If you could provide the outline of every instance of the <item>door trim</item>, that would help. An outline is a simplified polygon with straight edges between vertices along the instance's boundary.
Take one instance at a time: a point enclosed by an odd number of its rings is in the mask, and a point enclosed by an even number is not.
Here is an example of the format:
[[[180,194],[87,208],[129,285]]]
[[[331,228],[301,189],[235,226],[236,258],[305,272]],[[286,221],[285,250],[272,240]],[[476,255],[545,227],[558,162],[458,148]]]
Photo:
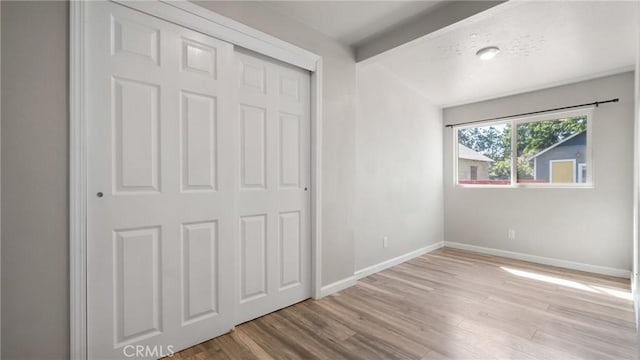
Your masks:
[[[311,75],[311,142],[311,283],[313,299],[321,297],[322,194],[321,190],[322,168],[322,57],[184,0],[151,0],[143,2],[128,2],[120,0],[112,0],[122,5],[253,51],[310,71]],[[69,7],[70,28],[69,95],[70,119],[70,171],[69,175],[70,209],[70,353],[71,359],[87,359],[87,290],[86,286],[87,256],[87,144],[85,99],[84,95],[86,78],[85,59],[85,0],[71,1]]]
[[[186,0],[161,0],[143,1],[109,0],[124,6],[199,32],[278,60],[314,72],[316,68],[316,64],[320,56],[301,48],[223,16]]]
[[[70,229],[69,259],[70,279],[70,359],[87,359],[87,326],[86,255],[86,221],[87,217],[86,176],[87,171],[86,156],[86,126],[84,90],[85,86],[84,25],[84,1],[71,1],[69,5],[70,31],[69,90],[70,124],[69,144],[70,168],[69,183]]]

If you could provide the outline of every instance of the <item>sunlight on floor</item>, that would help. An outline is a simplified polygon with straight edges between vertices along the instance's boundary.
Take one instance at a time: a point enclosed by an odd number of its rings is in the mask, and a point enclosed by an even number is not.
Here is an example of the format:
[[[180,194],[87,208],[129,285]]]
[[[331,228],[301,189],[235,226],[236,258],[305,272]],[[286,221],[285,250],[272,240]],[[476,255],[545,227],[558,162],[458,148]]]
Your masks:
[[[557,277],[546,275],[505,267],[500,268],[514,275],[553,284],[563,286],[595,293],[599,293],[612,296],[629,301],[633,300],[631,293],[626,291],[607,288],[600,286],[588,285],[578,282]]]

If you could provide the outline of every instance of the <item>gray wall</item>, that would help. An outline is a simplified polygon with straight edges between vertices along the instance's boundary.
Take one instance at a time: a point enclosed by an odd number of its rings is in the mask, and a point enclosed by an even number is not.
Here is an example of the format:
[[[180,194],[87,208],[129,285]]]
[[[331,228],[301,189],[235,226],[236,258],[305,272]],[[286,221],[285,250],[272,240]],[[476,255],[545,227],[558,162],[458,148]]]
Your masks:
[[[633,240],[635,257],[633,263],[633,278],[636,282],[631,286],[634,290],[634,294],[636,314],[636,325],[640,330],[640,278],[639,274],[640,270],[640,242],[638,228],[640,221],[640,45],[639,43],[636,65],[635,90],[636,97],[635,98],[636,109],[635,116],[635,158],[634,197],[635,201],[634,206],[634,227]]]
[[[2,311],[1,310],[1,277],[0,279],[0,359],[2,356],[2,350],[1,341],[2,337],[1,328],[2,328],[1,323],[2,325],[1,315]],[[0,87],[0,124],[2,123],[1,120],[1,112],[2,114],[1,107],[2,100],[1,93],[1,85]],[[1,272],[1,235],[0,233],[0,274]],[[0,85],[1,83],[1,45],[0,47]],[[2,7],[0,4],[0,25],[1,23],[2,11]],[[0,45],[1,43],[1,35],[2,31],[1,30],[1,25],[0,28]],[[0,230],[1,228],[1,214],[0,216]],[[0,215],[1,213],[1,208],[0,210]],[[0,199],[0,203],[1,205],[1,201]],[[1,140],[0,143],[1,145]],[[1,169],[0,172],[1,174]],[[0,178],[1,180],[1,175]],[[1,184],[0,187],[1,189]]]
[[[356,238],[355,267],[359,270],[443,240],[442,144],[442,111],[416,92],[405,85],[380,65],[358,65],[357,80],[356,166],[355,231]],[[383,248],[383,236],[388,236],[388,248]]]
[[[63,2],[13,2],[1,1],[1,64],[2,80],[1,97],[2,247],[1,251],[2,281],[2,359],[62,359],[68,357],[68,142],[67,76],[68,30],[68,5]],[[206,7],[324,56],[324,135],[323,154],[324,216],[323,283],[327,284],[352,275],[354,269],[392,257],[440,238],[437,225],[443,219],[437,215],[438,194],[418,185],[420,195],[434,200],[424,207],[397,208],[393,211],[409,210],[420,216],[432,214],[435,218],[424,218],[425,223],[434,225],[419,228],[421,235],[394,249],[394,239],[403,237],[390,234],[390,251],[378,252],[381,241],[378,237],[385,229],[374,231],[372,251],[356,259],[354,235],[364,225],[354,213],[356,174],[355,65],[351,51],[301,24],[265,10],[256,12],[252,3],[207,2]],[[630,181],[616,184],[619,190],[603,179],[596,190],[555,191],[551,199],[585,198],[581,203],[592,220],[596,206],[603,217],[585,224],[611,223],[587,237],[586,262],[619,267],[630,266],[630,258],[619,265],[609,259],[629,257],[630,245],[618,243],[617,238],[630,236]],[[624,101],[612,108],[602,107],[597,113],[603,119],[598,142],[614,145],[612,150],[631,155],[629,125],[631,121],[630,96],[633,81],[630,74],[606,79],[595,89],[579,85],[580,91],[561,100],[562,104],[583,98],[620,96]],[[471,217],[461,201],[484,203],[490,191],[451,191],[452,178],[444,176],[447,195],[453,206],[446,210],[450,220],[445,229],[448,240],[469,239],[479,245],[490,244],[486,239],[479,239],[450,230]],[[476,118],[517,110],[530,105],[526,97],[520,100],[501,100],[470,106],[466,114]],[[530,202],[537,208],[542,208],[534,190],[529,193],[500,189],[494,211],[514,199]],[[433,150],[433,154],[408,159],[406,164],[424,164],[436,161],[430,157],[442,153],[424,143],[418,143],[408,151]],[[421,179],[439,179],[439,170],[424,175],[424,167],[398,168],[404,175],[415,171],[411,184]],[[358,121],[365,129],[358,139],[383,138],[380,128],[366,129],[367,122]],[[407,124],[429,135],[432,124],[428,121],[420,122],[411,115]],[[555,105],[559,91],[535,98],[537,105]],[[607,165],[607,157],[597,163],[604,170],[619,170],[619,161]],[[506,238],[506,230],[486,229],[490,238]],[[448,120],[455,119],[466,112],[450,108]],[[606,235],[607,243],[604,249],[590,244]],[[394,199],[378,198],[371,202],[382,207]],[[427,104],[418,113],[437,115]],[[381,185],[394,180],[389,176],[376,177]],[[531,249],[530,253],[539,254],[548,244],[539,244],[541,249]],[[358,241],[358,249],[368,249],[370,243]],[[517,242],[527,243],[519,229]],[[445,163],[445,174],[451,174],[450,164]],[[570,250],[558,249],[559,257]],[[391,147],[395,140],[385,139]]]
[[[68,99],[67,82],[68,50],[68,6],[66,2],[2,2],[1,22],[2,110],[2,238],[2,359],[60,359],[68,357],[69,332],[68,211]],[[319,54],[324,58],[323,159],[323,285],[354,275],[354,239],[353,220],[355,137],[355,64],[351,50],[301,24],[265,10],[256,11],[256,3],[242,3],[208,2],[203,5],[217,12]]]
[[[634,143],[635,147],[634,178],[634,231],[633,236],[634,252],[633,277],[636,283],[632,285],[635,291],[636,319],[636,325],[640,330],[640,279],[639,275],[640,269],[640,242],[638,228],[640,221],[640,144],[640,37],[638,37],[638,41],[635,76],[635,130]],[[637,11],[640,17],[640,6]]]
[[[67,52],[68,5],[63,2],[2,2],[1,20],[2,126],[1,130],[2,214],[2,359],[62,359],[68,357],[69,304],[68,287],[68,165]]]
[[[634,74],[630,72],[594,80],[513,96],[445,109],[444,120],[447,124],[557,107],[619,97],[620,103],[601,106],[594,111],[593,129],[594,189],[474,188],[457,188],[453,186],[452,172],[452,130],[444,128],[445,240],[449,241],[621,269],[632,269],[632,240],[633,150]],[[516,229],[516,240],[508,240],[507,234],[508,228]]]
[[[294,20],[289,19],[261,6],[259,2],[199,1],[197,4],[252,27],[323,56],[323,136],[322,155],[323,159],[322,172],[323,211],[322,244],[322,284],[326,285],[353,275],[354,269],[354,233],[353,222],[355,147],[355,90],[356,80],[354,54],[350,49]]]

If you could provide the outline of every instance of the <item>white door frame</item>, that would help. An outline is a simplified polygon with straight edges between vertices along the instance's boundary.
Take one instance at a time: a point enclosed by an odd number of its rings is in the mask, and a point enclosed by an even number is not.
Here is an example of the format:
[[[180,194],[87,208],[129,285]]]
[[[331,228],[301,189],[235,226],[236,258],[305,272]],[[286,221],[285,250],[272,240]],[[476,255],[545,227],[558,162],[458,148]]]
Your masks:
[[[184,0],[152,0],[141,2],[129,2],[121,0],[112,0],[122,5],[197,31],[216,38],[310,71],[311,75],[311,253],[311,265],[312,297],[317,298],[321,297],[321,222],[322,206],[321,197],[322,93],[322,57]],[[70,351],[71,359],[87,359],[87,299],[86,278],[87,264],[86,260],[87,236],[87,159],[85,98],[84,94],[86,77],[85,69],[85,0],[79,0],[70,2],[70,156]]]

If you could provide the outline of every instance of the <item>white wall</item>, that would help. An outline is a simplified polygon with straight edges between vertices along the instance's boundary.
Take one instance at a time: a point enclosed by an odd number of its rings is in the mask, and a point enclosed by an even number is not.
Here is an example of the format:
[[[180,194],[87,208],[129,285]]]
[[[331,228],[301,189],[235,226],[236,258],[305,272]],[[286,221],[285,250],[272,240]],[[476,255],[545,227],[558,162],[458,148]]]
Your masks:
[[[322,284],[326,285],[351,276],[354,271],[354,255],[353,210],[355,145],[354,141],[355,121],[355,64],[353,51],[303,24],[287,18],[264,7],[257,2],[198,1],[197,4],[240,22],[315,53],[323,57],[323,108],[322,183],[323,208],[322,219]]]
[[[442,111],[379,65],[357,65],[356,175],[355,220],[355,267],[359,270],[424,247],[443,240],[442,142]],[[383,249],[383,236],[388,236],[388,247]]]
[[[594,111],[593,134],[594,172],[595,189],[535,189],[455,188],[452,167],[452,130],[446,127],[444,132],[445,240],[462,243],[630,271],[632,267],[633,179],[634,75],[630,72],[594,80],[513,96],[445,109],[444,122],[449,124],[620,97],[620,103],[602,105]],[[507,228],[516,229],[516,240],[507,240]]]

